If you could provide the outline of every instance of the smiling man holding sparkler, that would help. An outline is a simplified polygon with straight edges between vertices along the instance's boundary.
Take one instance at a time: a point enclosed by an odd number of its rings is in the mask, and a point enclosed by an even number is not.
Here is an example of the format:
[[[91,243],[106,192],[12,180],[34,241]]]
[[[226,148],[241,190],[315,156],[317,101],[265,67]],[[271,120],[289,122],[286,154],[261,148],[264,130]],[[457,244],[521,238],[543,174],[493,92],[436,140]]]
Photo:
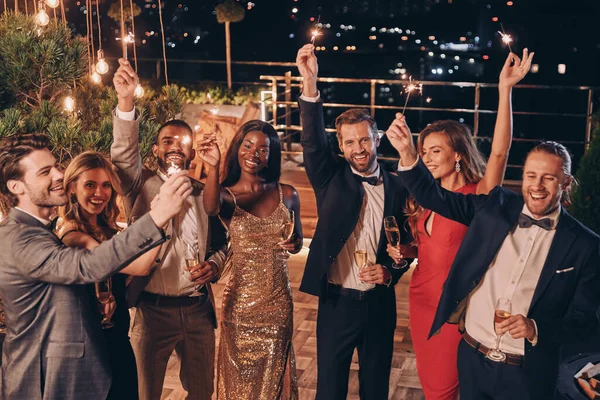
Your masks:
[[[211,255],[211,248],[218,248],[224,244],[224,232],[217,219],[209,219],[203,208],[202,197],[203,184],[192,179],[193,193],[179,215],[172,219],[166,230],[168,241],[163,245],[148,277],[134,277],[127,290],[128,304],[137,307],[131,338],[136,358],[141,400],[160,400],[168,358],[176,350],[181,362],[181,382],[190,399],[210,399],[213,392],[215,338],[214,331],[216,324],[214,305],[210,282],[217,277],[225,258],[225,251],[218,251]],[[139,151],[139,118],[134,107],[134,92],[139,79],[126,60],[120,59],[120,66],[113,79],[119,102],[114,117],[114,140],[111,150],[112,161],[118,169],[128,222],[132,222],[148,210],[163,181],[171,174],[188,168],[195,155],[193,148],[193,130],[182,120],[170,120],[160,127],[152,151],[158,162],[158,169],[155,173],[144,169]],[[187,267],[192,260],[196,266]]]
[[[385,251],[387,241],[384,233],[383,218],[396,219],[395,233],[401,235],[401,243],[411,243],[410,233],[404,231],[405,219],[403,211],[407,193],[397,176],[384,170],[377,162],[377,150],[379,139],[376,123],[367,110],[353,109],[346,111],[336,119],[337,136],[343,159],[333,153],[324,127],[322,102],[317,87],[318,66],[313,44],[307,44],[299,50],[296,62],[303,79],[303,92],[299,102],[301,112],[303,153],[306,171],[317,198],[319,220],[309,254],[300,290],[319,297],[319,306],[317,324],[317,362],[318,366],[317,399],[346,399],[350,366],[354,348],[358,349],[359,363],[359,381],[361,398],[377,400],[388,398],[394,334],[396,323],[396,306],[394,286],[408,268],[409,259],[395,264]]]

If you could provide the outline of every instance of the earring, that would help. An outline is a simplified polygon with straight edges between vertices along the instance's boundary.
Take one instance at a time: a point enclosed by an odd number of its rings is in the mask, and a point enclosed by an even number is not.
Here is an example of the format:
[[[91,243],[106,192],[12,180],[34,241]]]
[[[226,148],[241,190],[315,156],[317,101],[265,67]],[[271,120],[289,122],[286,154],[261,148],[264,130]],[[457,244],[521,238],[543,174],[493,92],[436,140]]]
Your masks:
[[[71,193],[70,198],[70,203],[74,205],[77,204],[77,198],[75,194],[73,193]]]
[[[455,170],[458,174],[461,170],[461,168],[459,160],[456,160],[455,166]]]

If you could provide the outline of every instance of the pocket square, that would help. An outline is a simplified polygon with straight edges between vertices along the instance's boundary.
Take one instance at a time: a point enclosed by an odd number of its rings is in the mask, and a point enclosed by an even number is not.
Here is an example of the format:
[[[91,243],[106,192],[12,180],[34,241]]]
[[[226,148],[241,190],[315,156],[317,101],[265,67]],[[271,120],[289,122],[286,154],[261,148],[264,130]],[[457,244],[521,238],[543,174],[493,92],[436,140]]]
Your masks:
[[[573,267],[569,267],[571,268],[568,268],[560,270],[556,270],[556,272],[557,274],[569,272],[574,270],[575,268]]]

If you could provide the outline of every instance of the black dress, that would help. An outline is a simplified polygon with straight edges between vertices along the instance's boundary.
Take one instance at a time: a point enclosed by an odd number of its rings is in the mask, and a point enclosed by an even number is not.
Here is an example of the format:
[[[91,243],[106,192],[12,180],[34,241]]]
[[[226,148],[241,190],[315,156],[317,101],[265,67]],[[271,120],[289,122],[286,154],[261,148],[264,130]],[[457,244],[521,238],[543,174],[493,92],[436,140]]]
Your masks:
[[[107,400],[134,400],[138,399],[138,386],[136,362],[129,336],[130,318],[125,295],[126,291],[126,275],[122,274],[117,274],[112,277],[112,292],[116,302],[116,309],[111,319],[114,323],[114,327],[103,330],[109,360],[112,373],[112,383]],[[94,309],[98,310],[98,302],[96,298],[94,285],[90,285],[91,297],[94,304]],[[98,324],[100,324],[103,317],[98,311]]]

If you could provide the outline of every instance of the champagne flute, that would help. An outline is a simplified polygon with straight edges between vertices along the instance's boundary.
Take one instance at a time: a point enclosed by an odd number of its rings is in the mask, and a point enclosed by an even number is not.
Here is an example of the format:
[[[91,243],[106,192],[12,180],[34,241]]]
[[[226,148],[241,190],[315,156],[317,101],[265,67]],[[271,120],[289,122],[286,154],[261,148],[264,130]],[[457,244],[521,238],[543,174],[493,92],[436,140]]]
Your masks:
[[[356,249],[354,253],[354,260],[359,272],[365,268],[367,267],[368,262],[367,251],[363,249]],[[361,281],[362,285],[363,284],[365,283]]]
[[[187,243],[185,255],[185,260],[186,270],[190,279],[191,279],[191,270],[198,266],[200,264],[199,253],[198,249],[197,244],[193,244]],[[199,292],[204,285],[194,285],[194,289]]]
[[[112,298],[112,280],[113,279],[109,278],[104,281],[95,283],[95,292],[97,299],[99,303],[105,305],[111,302]],[[114,322],[110,320],[110,317],[104,315],[101,323],[102,329],[108,329],[114,327]]]
[[[295,215],[293,210],[288,210],[289,212],[289,219],[286,220],[285,219],[280,228],[280,232],[282,237],[282,240],[285,241],[290,240],[294,232],[295,222]],[[287,250],[284,250],[283,252],[284,256],[287,252]]]
[[[389,216],[384,218],[384,227],[387,239],[391,246],[400,249],[400,238],[401,240],[400,231],[394,216]],[[402,259],[400,263],[393,262],[392,268],[396,269],[400,269],[406,267],[408,263],[405,259]]]
[[[511,316],[511,304],[510,299],[504,298],[499,298],[496,304],[494,316],[494,330],[497,336],[495,349],[488,351],[487,357],[494,361],[503,361],[506,359],[506,355],[499,349],[500,344],[500,340],[503,334],[499,334],[499,324],[500,324]]]

